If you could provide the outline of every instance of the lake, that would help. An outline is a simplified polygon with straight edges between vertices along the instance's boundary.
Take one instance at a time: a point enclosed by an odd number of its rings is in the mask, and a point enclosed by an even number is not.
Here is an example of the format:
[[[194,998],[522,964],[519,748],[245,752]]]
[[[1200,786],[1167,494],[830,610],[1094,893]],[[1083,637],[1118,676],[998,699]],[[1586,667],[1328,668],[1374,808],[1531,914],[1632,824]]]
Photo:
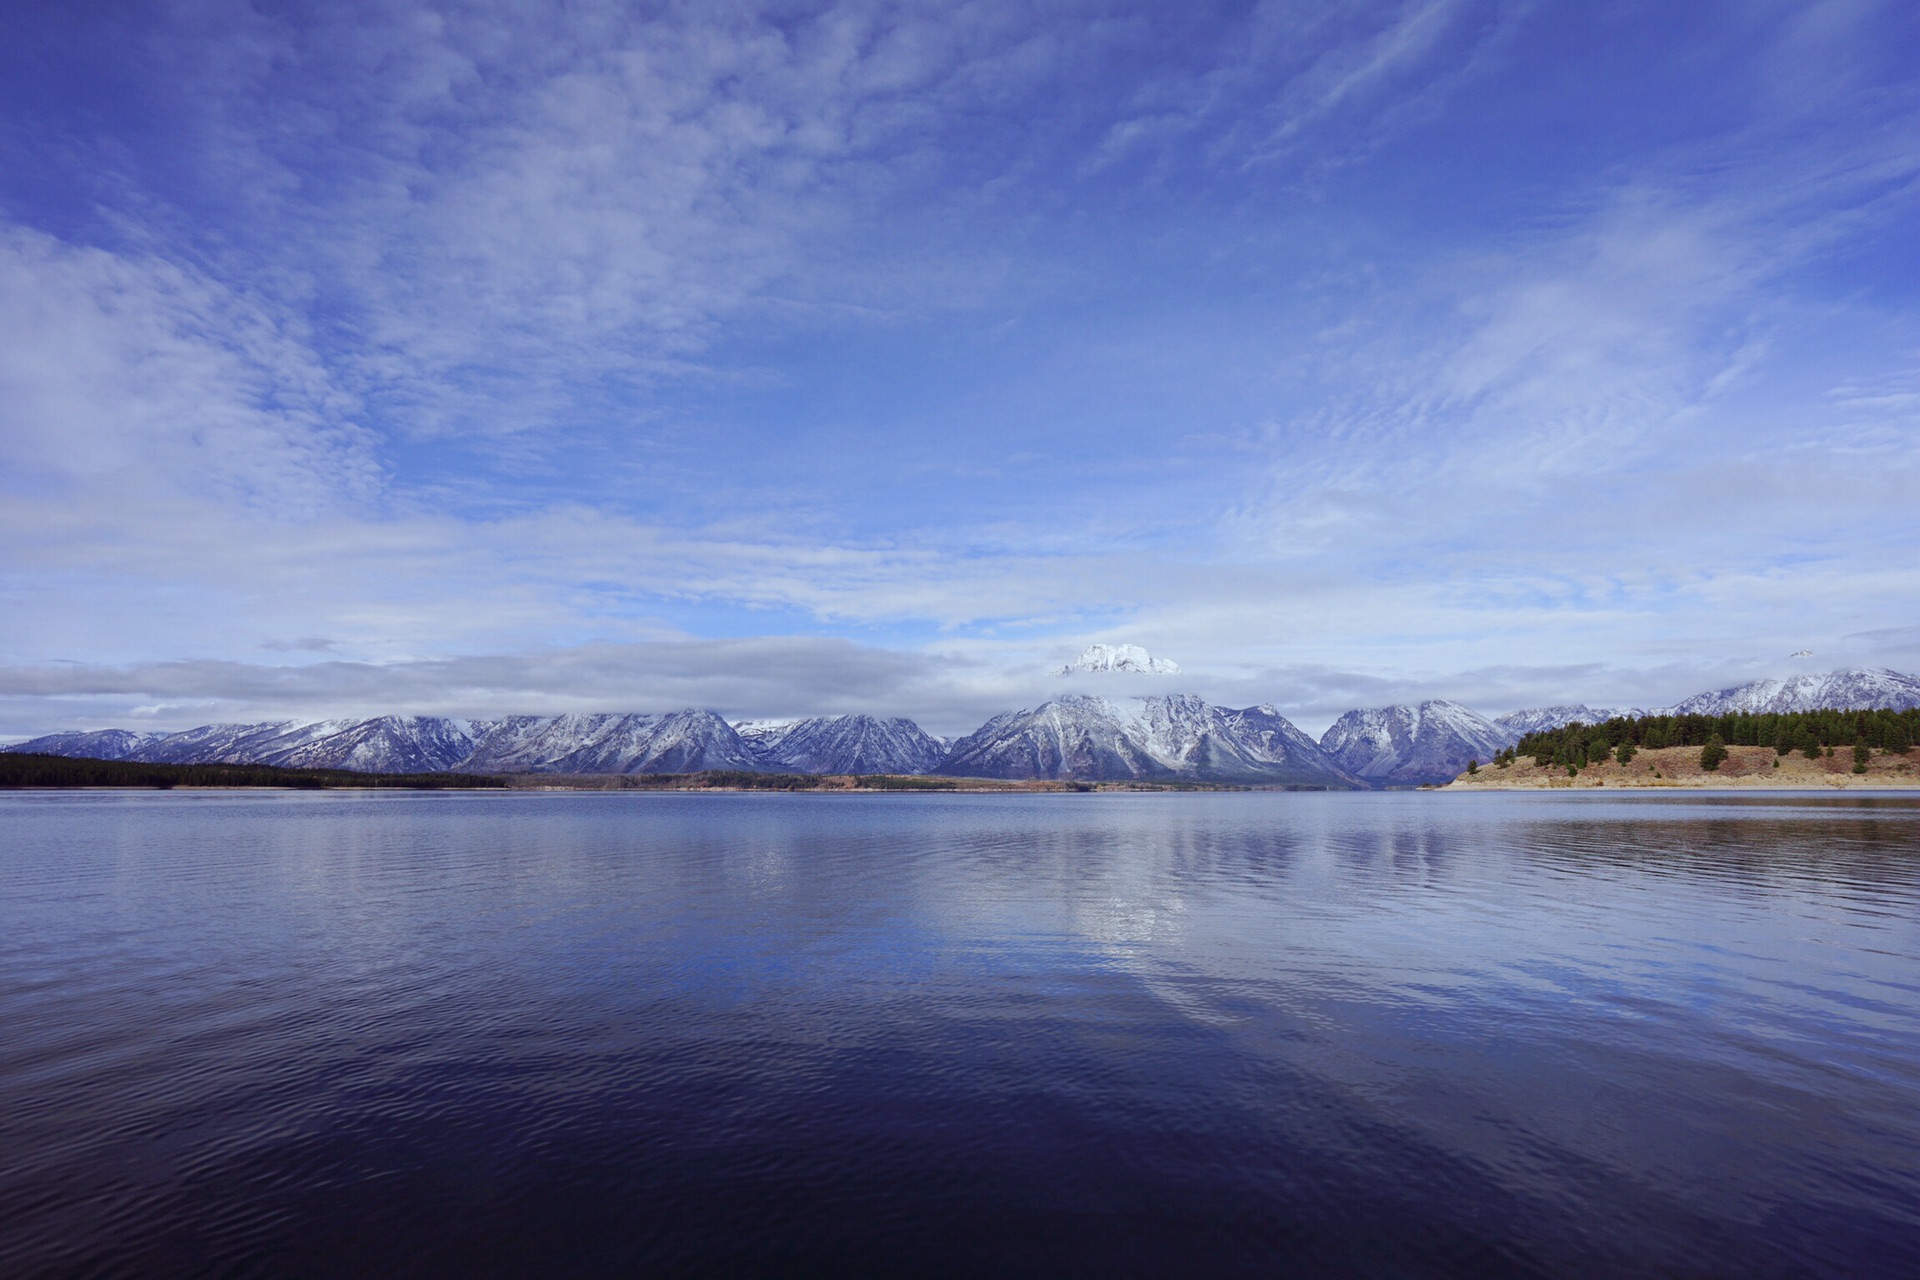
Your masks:
[[[1920,1273],[1920,800],[1906,797],[1360,794],[804,795],[101,792],[0,794],[0,1275],[779,1274],[1911,1277]]]

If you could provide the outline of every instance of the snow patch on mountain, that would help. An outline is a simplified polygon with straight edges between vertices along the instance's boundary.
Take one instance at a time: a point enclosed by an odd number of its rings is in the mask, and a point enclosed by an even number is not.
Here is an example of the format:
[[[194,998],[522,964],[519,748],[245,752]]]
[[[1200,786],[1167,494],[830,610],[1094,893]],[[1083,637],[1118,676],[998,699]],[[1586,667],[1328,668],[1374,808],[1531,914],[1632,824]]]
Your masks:
[[[1181,670],[1178,664],[1170,660],[1153,658],[1144,648],[1131,644],[1112,645],[1097,643],[1088,646],[1076,660],[1058,669],[1054,674],[1064,676],[1080,673],[1113,672],[1148,674],[1179,674]]]

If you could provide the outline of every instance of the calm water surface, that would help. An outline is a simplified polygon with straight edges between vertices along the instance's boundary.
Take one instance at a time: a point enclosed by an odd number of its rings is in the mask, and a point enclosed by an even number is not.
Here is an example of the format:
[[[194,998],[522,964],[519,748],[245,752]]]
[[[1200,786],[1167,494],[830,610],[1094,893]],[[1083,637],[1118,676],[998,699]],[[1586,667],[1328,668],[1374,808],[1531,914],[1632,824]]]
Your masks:
[[[1357,795],[806,796],[99,793],[0,796],[0,1275],[764,1274],[1920,1276],[1920,808],[1911,799]]]

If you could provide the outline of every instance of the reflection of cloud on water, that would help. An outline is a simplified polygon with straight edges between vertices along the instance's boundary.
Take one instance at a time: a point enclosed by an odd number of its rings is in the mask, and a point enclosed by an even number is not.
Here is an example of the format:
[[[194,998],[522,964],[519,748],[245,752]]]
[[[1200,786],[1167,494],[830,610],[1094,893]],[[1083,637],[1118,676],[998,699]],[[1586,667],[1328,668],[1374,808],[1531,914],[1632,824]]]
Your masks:
[[[1076,931],[1088,939],[1119,948],[1135,945],[1178,940],[1180,921],[1176,912],[1165,905],[1146,902],[1138,899],[1114,898],[1103,904],[1090,904],[1075,913]]]
[[[1610,1017],[1645,976],[1618,973],[1606,947],[1658,932],[1726,897],[1730,875],[1738,893],[1764,900],[1830,891],[1833,869],[1800,866],[1819,841],[1798,841],[1796,874],[1748,866],[1754,845],[1774,846],[1809,824],[1803,805],[1765,816],[1751,806],[1718,823],[1643,800],[1577,805],[1440,795],[1302,796],[1296,795],[1025,797],[953,812],[961,827],[915,879],[929,930],[960,939],[990,966],[1068,965],[1125,975],[1156,1001],[1187,1019],[1214,1026],[1240,1024],[1249,999],[1309,1025],[1351,1018],[1354,1005],[1421,1018],[1488,1003],[1516,1011],[1573,1003]],[[1717,939],[1742,952],[1756,946],[1752,937]]]

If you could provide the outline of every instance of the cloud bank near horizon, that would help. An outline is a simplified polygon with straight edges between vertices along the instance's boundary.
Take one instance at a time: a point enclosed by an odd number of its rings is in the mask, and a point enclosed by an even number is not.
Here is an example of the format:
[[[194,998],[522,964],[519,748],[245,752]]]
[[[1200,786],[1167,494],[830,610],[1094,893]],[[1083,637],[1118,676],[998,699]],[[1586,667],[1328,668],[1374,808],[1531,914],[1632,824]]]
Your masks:
[[[1920,665],[1920,521],[1911,498],[1920,480],[1920,77],[1898,53],[1920,42],[1920,17],[1891,3],[1635,6],[1598,15],[1514,0],[1235,6],[916,4],[499,5],[375,0],[347,9],[202,1],[87,15],[27,12],[0,61],[0,730],[17,737],[122,714],[293,714],[716,704],[749,715],[880,709],[952,725],[1029,700],[1028,673],[1092,640],[1133,641],[1178,659],[1222,702],[1274,701],[1300,718],[1404,697],[1449,696],[1488,709],[1573,698],[1646,703],[1793,667],[1779,656],[1812,648],[1822,664]]]

